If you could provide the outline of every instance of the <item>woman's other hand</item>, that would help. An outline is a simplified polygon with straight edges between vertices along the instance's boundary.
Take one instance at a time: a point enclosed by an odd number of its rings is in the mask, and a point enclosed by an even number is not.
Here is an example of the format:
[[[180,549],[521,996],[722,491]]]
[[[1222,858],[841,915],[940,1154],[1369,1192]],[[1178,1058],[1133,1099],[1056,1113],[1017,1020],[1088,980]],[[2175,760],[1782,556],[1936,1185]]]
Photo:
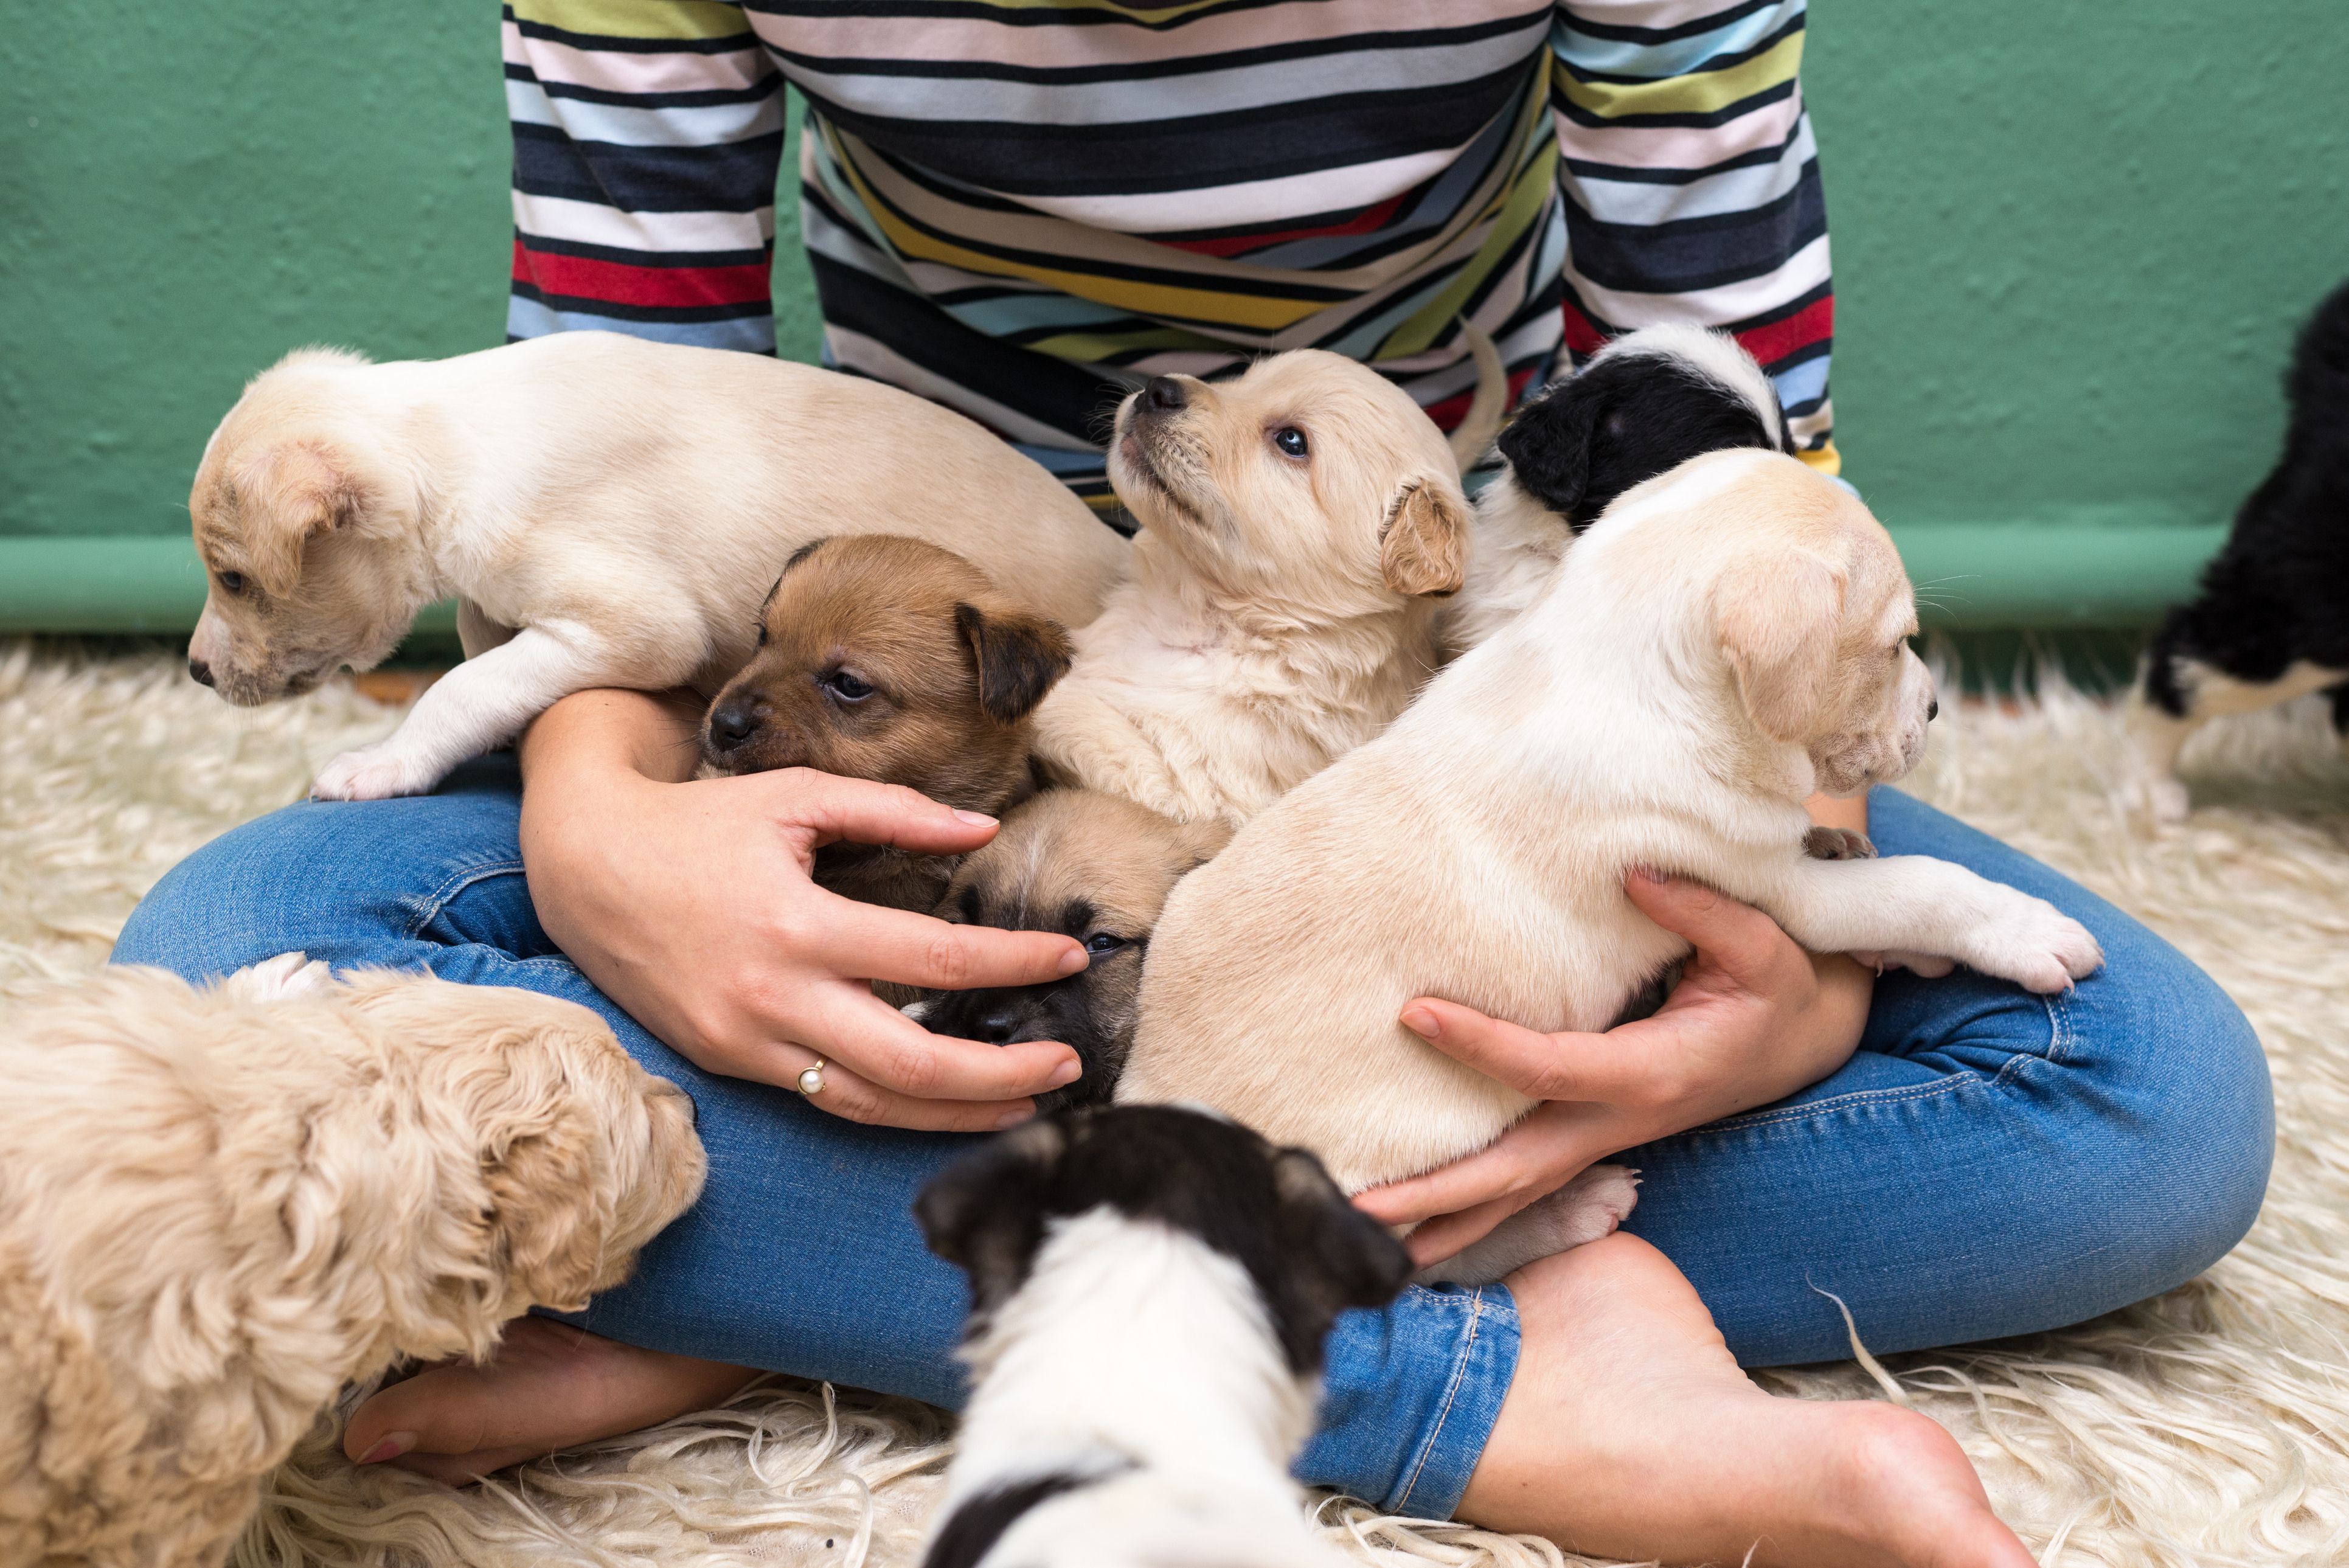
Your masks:
[[[1084,949],[1067,936],[959,925],[846,900],[815,886],[810,875],[815,850],[839,840],[941,854],[968,851],[993,837],[994,820],[952,810],[903,788],[798,769],[691,782],[698,710],[679,699],[605,689],[568,696],[540,717],[524,739],[521,843],[533,899],[544,929],[591,980],[659,1037],[704,1070],[790,1087],[818,1057],[825,1063],[818,1108],[859,1121],[926,1130],[990,1130],[1033,1114],[1032,1095],[1075,1079],[1079,1060],[1068,1046],[1046,1041],[994,1046],[933,1036],[872,994],[868,980],[946,988],[1039,985],[1082,969]]]
[[[1777,1100],[1829,1075],[1850,1057],[1866,1022],[1873,976],[1847,957],[1807,954],[1764,913],[1689,880],[1634,873],[1625,883],[1630,900],[1655,923],[1688,940],[1695,949],[1677,986],[1657,1014],[1601,1034],[1537,1033],[1444,1001],[1423,997],[1404,1006],[1401,1021],[1435,1047],[1543,1103],[1485,1150],[1423,1175],[1363,1192],[1359,1206],[1387,1224],[1423,1222],[1407,1242],[1422,1267],[1442,1261],[1479,1239],[1505,1219],[1610,1154]]]

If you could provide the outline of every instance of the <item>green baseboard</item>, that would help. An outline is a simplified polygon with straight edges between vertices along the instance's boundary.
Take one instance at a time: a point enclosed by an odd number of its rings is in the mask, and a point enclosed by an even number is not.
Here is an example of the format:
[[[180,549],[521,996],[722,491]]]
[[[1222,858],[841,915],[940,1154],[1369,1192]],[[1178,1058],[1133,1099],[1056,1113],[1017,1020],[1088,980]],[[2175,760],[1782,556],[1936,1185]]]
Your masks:
[[[195,626],[206,596],[206,578],[190,541],[182,536],[159,537],[0,538],[0,633],[182,636]],[[431,606],[418,619],[417,634],[454,637],[455,612],[451,603]]]
[[[2088,524],[2024,524],[1895,523],[1890,529],[1919,593],[1921,622],[1929,629],[2137,627],[2158,620],[2164,609],[2191,597],[2200,570],[2227,537],[2225,526],[2110,526]]]
[[[1924,624],[1935,629],[2140,627],[2190,593],[2196,574],[2224,537],[2224,528],[1930,523],[1892,529],[1924,603]],[[206,583],[191,544],[185,538],[0,538],[0,632],[172,635],[191,630],[202,605]],[[453,606],[429,609],[416,628],[420,635],[445,637],[454,630]]]

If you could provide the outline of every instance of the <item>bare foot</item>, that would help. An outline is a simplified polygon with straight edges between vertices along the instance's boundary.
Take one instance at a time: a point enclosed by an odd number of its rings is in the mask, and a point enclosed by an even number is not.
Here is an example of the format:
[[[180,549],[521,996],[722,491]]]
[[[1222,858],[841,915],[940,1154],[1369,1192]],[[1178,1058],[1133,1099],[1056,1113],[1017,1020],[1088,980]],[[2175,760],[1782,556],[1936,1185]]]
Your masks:
[[[1800,1563],[1803,1568],[2033,1568],[2033,1558],[1993,1514],[1979,1480],[1954,1439],[1927,1417],[1884,1403],[1801,1401],[1767,1396],[1740,1372],[1700,1300],[1678,1269],[1646,1242],[1620,1233],[1535,1264],[1510,1278],[1524,1328],[1520,1363],[1498,1421],[1460,1506],[1459,1516],[1492,1529],[1537,1533],[1593,1556],[1680,1563]]]
[[[553,1320],[532,1316],[514,1322],[490,1362],[444,1362],[378,1392],[356,1409],[346,1429],[345,1451],[356,1463],[387,1462],[454,1484],[466,1484],[497,1470],[600,1439],[638,1429],[721,1403],[760,1374],[750,1368],[635,1347]]]

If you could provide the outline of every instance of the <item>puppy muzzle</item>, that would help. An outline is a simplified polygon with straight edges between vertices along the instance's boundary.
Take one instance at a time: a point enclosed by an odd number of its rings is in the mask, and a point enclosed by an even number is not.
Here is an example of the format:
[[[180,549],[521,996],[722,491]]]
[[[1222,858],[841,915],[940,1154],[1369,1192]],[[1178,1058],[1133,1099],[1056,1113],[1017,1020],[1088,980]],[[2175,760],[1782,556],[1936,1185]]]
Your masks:
[[[1112,452],[1113,477],[1159,493],[1185,511],[1193,511],[1181,491],[1181,477],[1186,468],[1185,454],[1176,433],[1194,407],[1200,384],[1188,377],[1155,377],[1142,389],[1129,396],[1120,407]]]
[[[703,758],[712,768],[730,774],[746,774],[808,765],[808,750],[796,734],[772,723],[763,703],[731,699],[717,704],[707,717],[698,738]]]

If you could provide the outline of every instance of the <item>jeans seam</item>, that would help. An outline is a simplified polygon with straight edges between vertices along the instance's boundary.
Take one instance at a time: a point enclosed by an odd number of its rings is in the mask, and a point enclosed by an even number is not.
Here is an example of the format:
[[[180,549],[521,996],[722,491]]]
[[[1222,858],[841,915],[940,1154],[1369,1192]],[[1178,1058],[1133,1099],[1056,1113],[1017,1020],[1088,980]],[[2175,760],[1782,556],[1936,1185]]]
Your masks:
[[[1954,1091],[1967,1084],[1983,1082],[1976,1074],[1954,1074],[1930,1085],[1856,1091],[1796,1107],[1749,1113],[1692,1129],[1678,1136],[1688,1137],[1783,1123],[1873,1104],[1892,1104],[1916,1100]]]
[[[2064,991],[2044,998],[2050,1022],[2050,1040],[2046,1059],[2060,1066],[2069,1058],[2071,1047],[2075,1039],[2070,1006],[2073,992],[2068,985]]]
[[[1472,1306],[1466,1337],[1454,1359],[1454,1371],[1438,1410],[1417,1455],[1409,1478],[1396,1500],[1392,1511],[1402,1513],[1407,1511],[1410,1500],[1437,1444],[1465,1377],[1486,1305],[1481,1289],[1471,1296]]]
[[[502,860],[453,872],[426,895],[407,901],[417,913],[402,933],[405,940],[418,940],[424,928],[445,911],[447,904],[469,887],[493,877],[523,873],[526,871],[519,858]]]

